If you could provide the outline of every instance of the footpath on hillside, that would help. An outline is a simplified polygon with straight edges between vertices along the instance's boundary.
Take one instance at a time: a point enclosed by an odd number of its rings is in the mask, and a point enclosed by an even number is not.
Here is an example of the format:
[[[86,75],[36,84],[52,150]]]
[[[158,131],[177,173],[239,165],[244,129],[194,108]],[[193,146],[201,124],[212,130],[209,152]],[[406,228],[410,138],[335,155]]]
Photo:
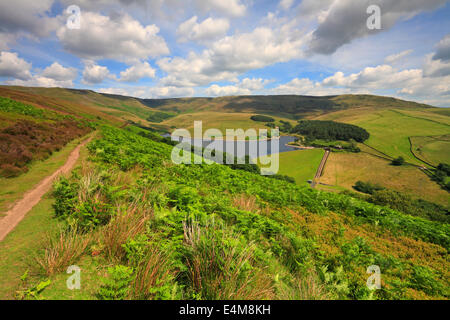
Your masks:
[[[6,212],[6,216],[0,219],[0,241],[2,241],[17,225],[26,215],[41,199],[50,189],[55,178],[61,174],[65,174],[71,171],[80,155],[80,149],[89,142],[91,141],[92,137],[90,137],[78,145],[70,154],[65,164],[58,169],[51,175],[44,179],[24,195],[24,197],[15,204],[10,210]]]

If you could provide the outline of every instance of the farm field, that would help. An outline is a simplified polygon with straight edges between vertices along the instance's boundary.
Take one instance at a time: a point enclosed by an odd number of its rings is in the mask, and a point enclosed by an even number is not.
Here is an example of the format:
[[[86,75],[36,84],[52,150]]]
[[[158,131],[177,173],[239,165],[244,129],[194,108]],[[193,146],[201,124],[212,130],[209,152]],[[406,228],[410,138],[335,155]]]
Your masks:
[[[441,136],[414,137],[411,137],[412,148],[414,153],[420,158],[436,166],[440,163],[450,163],[450,135],[445,135]]]
[[[417,198],[421,198],[447,206],[450,205],[448,192],[444,190],[419,169],[413,166],[402,166],[400,167],[392,166],[389,161],[364,153],[331,153],[325,167],[324,173],[320,180],[323,183],[341,186],[353,191],[353,187],[358,180],[379,184],[387,188],[403,192]]]
[[[396,110],[384,110],[372,112],[367,112],[367,110],[346,110],[319,117],[320,120],[333,120],[357,125],[367,130],[371,135],[366,144],[388,155],[393,158],[400,156],[404,157],[406,161],[418,165],[424,165],[424,163],[416,159],[410,151],[410,143],[408,138],[414,136],[444,135],[449,133],[450,129],[450,125],[444,122],[436,122],[431,118],[436,118],[434,114],[430,115],[430,119],[424,117],[427,115],[424,112],[420,113],[420,117],[413,117]],[[445,149],[441,151],[449,154]]]
[[[279,174],[286,175],[294,178],[297,184],[302,185],[308,185],[307,181],[313,179],[315,175],[319,165],[324,153],[324,149],[313,149],[309,150],[300,150],[280,153],[279,158],[280,163],[279,166]]]

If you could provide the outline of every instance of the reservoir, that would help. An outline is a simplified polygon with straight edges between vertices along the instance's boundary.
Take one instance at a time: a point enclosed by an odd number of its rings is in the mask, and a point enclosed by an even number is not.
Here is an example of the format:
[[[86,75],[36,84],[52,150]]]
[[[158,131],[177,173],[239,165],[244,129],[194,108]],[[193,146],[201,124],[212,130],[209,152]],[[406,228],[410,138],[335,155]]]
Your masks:
[[[299,150],[299,148],[288,146],[286,145],[290,142],[294,142],[296,139],[296,137],[290,136],[280,136],[279,139],[256,141],[257,140],[247,141],[240,141],[220,140],[216,140],[212,148],[211,147],[212,140],[201,140],[192,138],[190,139],[184,139],[184,141],[191,144],[200,145],[207,149],[215,149],[216,151],[225,152],[228,150],[235,150],[234,154],[237,155],[237,148],[238,144],[245,144],[245,155],[253,159],[275,153],[277,148],[272,148],[272,143],[278,143],[278,153]],[[181,142],[182,138],[180,137],[174,137],[174,141]],[[164,137],[171,137],[167,133]]]

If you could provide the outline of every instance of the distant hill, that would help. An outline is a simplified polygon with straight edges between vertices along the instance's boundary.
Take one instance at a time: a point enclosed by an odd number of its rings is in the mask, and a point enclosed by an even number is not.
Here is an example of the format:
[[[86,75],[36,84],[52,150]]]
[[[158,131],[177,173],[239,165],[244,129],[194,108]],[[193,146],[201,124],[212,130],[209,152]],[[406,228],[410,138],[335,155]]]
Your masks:
[[[241,112],[273,115],[293,120],[316,117],[341,110],[357,108],[382,109],[388,108],[431,109],[435,112],[448,115],[443,109],[434,107],[424,104],[387,97],[368,95],[307,96],[291,95],[256,96],[237,96],[210,98],[143,99],[119,95],[99,93],[90,90],[10,86],[0,86],[0,96],[8,97],[20,101],[73,114],[83,114],[89,116],[101,117],[110,122],[141,121],[145,126],[153,121],[147,121],[156,110],[176,114],[182,114],[204,112],[236,113]]]

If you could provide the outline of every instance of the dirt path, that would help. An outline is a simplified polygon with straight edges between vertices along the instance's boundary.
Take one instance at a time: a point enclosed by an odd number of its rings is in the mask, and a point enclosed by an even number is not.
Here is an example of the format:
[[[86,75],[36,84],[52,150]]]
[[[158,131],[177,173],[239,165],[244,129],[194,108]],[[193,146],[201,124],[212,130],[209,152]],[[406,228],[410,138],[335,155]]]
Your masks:
[[[89,142],[93,137],[87,139],[77,146],[70,154],[65,164],[55,171],[52,175],[45,178],[32,189],[25,194],[23,198],[16,203],[13,208],[6,212],[6,216],[0,219],[0,242],[4,239],[8,233],[12,231],[16,226],[25,216],[41,199],[43,195],[49,191],[55,178],[59,175],[67,173],[72,169],[79,157],[81,148]]]
[[[312,189],[313,188],[315,187],[317,183],[317,179],[318,179],[322,176],[322,172],[327,160],[330,153],[330,151],[329,150],[325,150],[325,153],[322,159],[315,176],[311,185]]]

